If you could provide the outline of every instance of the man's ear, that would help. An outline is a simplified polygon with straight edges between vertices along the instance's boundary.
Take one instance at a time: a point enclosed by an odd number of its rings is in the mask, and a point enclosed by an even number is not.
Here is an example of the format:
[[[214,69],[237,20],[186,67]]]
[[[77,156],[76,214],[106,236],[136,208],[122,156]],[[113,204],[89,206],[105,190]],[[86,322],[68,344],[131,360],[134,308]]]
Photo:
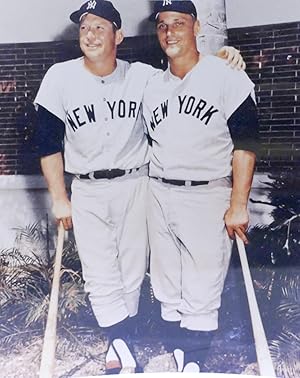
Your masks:
[[[200,32],[201,28],[200,21],[197,19],[194,24],[194,34],[196,38]]]
[[[124,38],[124,35],[121,29],[119,29],[116,31],[116,35],[115,37],[116,41],[116,45],[120,45],[122,42]]]

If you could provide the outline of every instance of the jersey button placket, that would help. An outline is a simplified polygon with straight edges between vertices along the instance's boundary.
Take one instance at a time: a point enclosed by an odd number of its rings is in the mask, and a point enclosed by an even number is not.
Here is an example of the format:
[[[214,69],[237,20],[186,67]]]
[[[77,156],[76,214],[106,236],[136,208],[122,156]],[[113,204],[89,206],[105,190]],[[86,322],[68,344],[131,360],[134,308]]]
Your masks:
[[[110,129],[109,118],[106,113],[104,119],[105,135],[107,138],[107,139],[111,136],[111,132],[108,130]],[[107,108],[106,101],[107,103],[107,99],[104,95],[103,99],[103,103],[105,103],[104,107],[105,107],[107,113]],[[106,144],[106,148],[108,148],[108,144]]]
[[[107,100],[106,97],[103,97],[103,103],[105,103],[104,108],[105,106],[105,110],[107,106],[106,104]],[[104,120],[107,124],[108,120],[108,117],[106,116],[105,115]]]

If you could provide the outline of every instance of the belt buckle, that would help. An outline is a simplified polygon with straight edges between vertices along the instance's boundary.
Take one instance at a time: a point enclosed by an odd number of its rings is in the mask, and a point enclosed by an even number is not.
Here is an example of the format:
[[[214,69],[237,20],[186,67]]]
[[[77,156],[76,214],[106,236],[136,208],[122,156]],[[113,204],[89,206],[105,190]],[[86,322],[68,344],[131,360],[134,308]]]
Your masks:
[[[116,177],[114,175],[113,177],[112,170],[112,169],[109,169],[105,170],[105,179],[111,180],[112,179]]]
[[[88,172],[88,176],[90,180],[96,180],[96,178],[94,176],[94,171],[93,171],[89,173]]]

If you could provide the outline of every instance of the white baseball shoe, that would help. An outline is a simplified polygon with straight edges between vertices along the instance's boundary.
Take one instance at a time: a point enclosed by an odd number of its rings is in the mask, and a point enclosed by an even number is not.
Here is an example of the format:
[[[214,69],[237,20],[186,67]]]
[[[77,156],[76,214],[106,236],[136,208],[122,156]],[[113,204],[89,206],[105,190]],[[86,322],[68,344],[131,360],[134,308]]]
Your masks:
[[[178,348],[173,351],[173,354],[177,368],[177,372],[182,372],[184,367],[184,351]]]
[[[178,348],[173,351],[173,355],[177,366],[177,372],[185,372],[198,373],[200,372],[200,368],[198,364],[195,362],[191,361],[185,364],[184,351]]]
[[[200,368],[198,364],[195,362],[191,362],[187,363],[184,367],[183,372],[194,373],[198,373],[200,372]]]

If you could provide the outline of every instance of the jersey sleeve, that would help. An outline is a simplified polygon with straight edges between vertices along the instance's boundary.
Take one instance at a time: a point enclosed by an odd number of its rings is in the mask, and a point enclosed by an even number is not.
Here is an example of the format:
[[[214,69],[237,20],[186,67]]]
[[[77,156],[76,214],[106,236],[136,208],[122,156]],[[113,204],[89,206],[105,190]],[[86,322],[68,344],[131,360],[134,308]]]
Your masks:
[[[156,74],[159,72],[163,71],[159,69],[152,66],[151,65],[139,62],[134,63],[139,67],[138,71],[137,71],[140,76],[144,79],[146,83]]]
[[[227,121],[230,117],[248,97],[250,94],[255,103],[254,84],[247,75],[244,71],[240,71],[236,69],[225,66],[225,75],[223,89],[223,98],[224,110],[226,119]]]
[[[59,64],[55,64],[48,70],[43,79],[36,97],[33,103],[40,105],[46,109],[57,117],[64,122],[65,120],[65,113],[63,105],[63,98],[62,87],[61,83],[63,83],[64,79],[62,70]]]
[[[38,157],[42,157],[54,154],[63,151],[63,143],[65,131],[65,124],[57,117],[46,109],[41,106],[38,106],[36,112],[37,117],[36,118],[37,120],[35,128],[33,132],[32,143],[34,151]]]
[[[253,152],[258,156],[260,147],[259,142],[259,126],[256,106],[250,94],[245,101],[236,109],[230,117],[227,122],[228,126],[234,146],[234,150],[244,150]]]

